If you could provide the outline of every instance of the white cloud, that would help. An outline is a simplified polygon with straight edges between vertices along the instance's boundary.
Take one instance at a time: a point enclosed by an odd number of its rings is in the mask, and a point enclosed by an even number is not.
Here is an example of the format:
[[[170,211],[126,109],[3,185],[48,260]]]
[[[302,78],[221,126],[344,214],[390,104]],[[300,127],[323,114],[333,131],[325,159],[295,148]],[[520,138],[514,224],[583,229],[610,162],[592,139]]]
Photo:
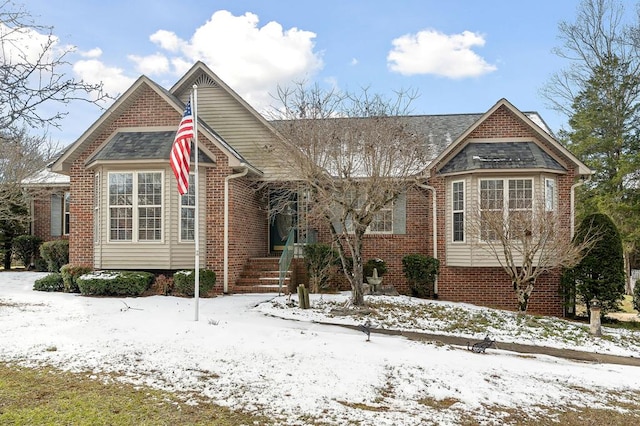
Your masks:
[[[168,58],[160,53],[156,53],[156,54],[144,56],[130,55],[127,57],[136,64],[136,70],[142,74],[147,75],[160,75],[169,72],[170,68],[170,64]]]
[[[350,63],[351,66],[355,66],[358,65],[359,62],[357,58],[352,58],[351,62]]]
[[[404,75],[427,74],[432,74],[455,79],[460,78],[479,76],[497,70],[496,66],[488,63],[471,49],[477,46],[484,46],[485,40],[482,35],[468,31],[458,34],[448,35],[435,30],[425,30],[417,33],[402,36],[392,41],[393,47],[387,57],[388,65],[391,70]]]
[[[0,51],[0,58],[2,62],[8,64],[23,63],[26,61],[33,64],[38,62],[43,63],[54,62],[58,61],[61,54],[66,50],[73,50],[73,46],[60,46],[58,37],[47,34],[41,34],[32,28],[11,28],[0,22],[0,38],[2,41],[2,48]],[[43,58],[39,57],[44,54]]]
[[[100,48],[95,48],[88,51],[79,51],[78,53],[82,56],[88,58],[97,58],[101,56],[103,52]]]
[[[78,77],[87,82],[94,83],[103,82],[104,87],[104,91],[113,96],[117,96],[127,90],[136,79],[127,77],[121,68],[109,67],[97,59],[77,61],[73,66],[73,71]]]
[[[154,43],[158,45],[162,48],[171,52],[178,52],[187,44],[178,38],[176,34],[169,31],[164,30],[160,30],[155,33],[151,35],[149,39]]]
[[[196,30],[189,41],[182,40],[176,34],[162,29],[150,36],[150,40],[173,56],[169,60],[176,70],[176,75],[180,75],[199,60],[204,62],[221,78],[257,109],[262,109],[272,102],[270,94],[274,94],[278,85],[288,85],[298,80],[306,79],[323,66],[320,55],[313,50],[315,33],[294,28],[285,30],[279,23],[272,21],[259,28],[259,19],[257,15],[248,12],[241,16],[235,16],[223,9],[214,13],[208,21]],[[141,62],[137,62],[140,68],[146,66]]]
[[[125,92],[140,74],[148,75],[159,81],[173,83],[198,61],[204,62],[221,78],[259,111],[274,103],[271,95],[276,93],[277,85],[288,86],[295,82],[309,79],[323,66],[321,55],[314,51],[315,33],[295,28],[284,29],[281,24],[271,21],[260,27],[258,16],[248,12],[238,17],[225,10],[216,11],[201,27],[195,29],[189,40],[181,39],[176,33],[166,30],[159,30],[149,36],[149,40],[160,49],[157,53],[140,55],[132,52],[126,56],[135,66],[136,75],[132,75],[128,68],[109,66],[102,58],[102,50],[98,48],[78,53],[84,58],[73,64],[73,70],[77,78],[89,83],[103,83],[106,92],[114,96]]]

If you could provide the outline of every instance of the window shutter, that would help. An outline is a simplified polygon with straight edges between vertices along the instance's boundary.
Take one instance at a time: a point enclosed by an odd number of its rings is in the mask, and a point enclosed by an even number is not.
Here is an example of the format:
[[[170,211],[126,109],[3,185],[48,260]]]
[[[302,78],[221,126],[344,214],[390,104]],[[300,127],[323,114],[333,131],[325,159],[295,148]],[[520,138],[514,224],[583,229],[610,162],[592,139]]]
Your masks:
[[[393,234],[401,235],[406,234],[406,193],[400,193],[394,202],[393,209]]]
[[[51,209],[50,213],[51,221],[50,226],[50,230],[51,236],[57,237],[62,235],[62,197],[57,194],[52,194],[51,197],[50,209]]]

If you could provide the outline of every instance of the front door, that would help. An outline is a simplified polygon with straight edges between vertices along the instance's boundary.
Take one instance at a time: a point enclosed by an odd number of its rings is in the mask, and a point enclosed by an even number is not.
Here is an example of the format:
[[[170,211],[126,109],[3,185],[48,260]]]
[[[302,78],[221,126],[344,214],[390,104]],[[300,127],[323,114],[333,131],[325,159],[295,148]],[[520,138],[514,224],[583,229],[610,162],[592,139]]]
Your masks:
[[[269,233],[270,243],[270,252],[276,252],[283,251],[287,241],[290,230],[297,226],[297,197],[295,193],[288,194],[285,200],[281,192],[276,191],[272,191],[270,195],[270,210],[269,214],[270,222],[270,229]],[[296,232],[293,237],[296,238]]]

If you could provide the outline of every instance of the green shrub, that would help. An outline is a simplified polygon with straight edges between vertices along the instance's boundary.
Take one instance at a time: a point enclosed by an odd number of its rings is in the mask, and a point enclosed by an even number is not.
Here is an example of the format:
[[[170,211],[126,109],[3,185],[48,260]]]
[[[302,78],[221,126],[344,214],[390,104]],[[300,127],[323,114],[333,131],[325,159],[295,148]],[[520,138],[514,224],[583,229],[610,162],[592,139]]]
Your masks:
[[[26,269],[32,269],[35,265],[35,261],[39,254],[39,248],[42,241],[40,238],[32,235],[20,235],[12,239],[12,250],[14,257],[18,259],[23,264]]]
[[[374,268],[376,269],[379,277],[382,277],[387,271],[387,266],[384,260],[378,258],[374,258],[368,260],[363,266],[363,274],[365,278],[373,276],[373,272]]]
[[[175,272],[173,276],[174,282],[174,290],[175,294],[184,296],[193,297],[195,288],[195,276],[193,268],[192,270],[182,270]],[[214,287],[216,280],[216,274],[213,270],[200,269],[199,282],[199,295],[205,295]]]
[[[76,282],[82,295],[103,296],[139,296],[149,288],[154,279],[154,275],[148,272],[134,271],[98,271],[77,277]]]
[[[92,271],[94,268],[87,266],[73,266],[69,264],[64,265],[60,268],[60,272],[64,282],[64,291],[70,293],[79,293],[80,291],[77,282],[77,278]]]
[[[34,283],[33,290],[39,291],[56,292],[60,292],[64,290],[64,285],[62,275],[59,273],[52,273],[44,277],[37,279]]]
[[[303,246],[303,251],[305,263],[309,277],[309,288],[312,293],[316,293],[327,289],[330,278],[335,272],[339,259],[338,254],[330,245],[321,243],[314,243]]]
[[[432,257],[419,254],[410,254],[403,257],[402,261],[403,265],[403,271],[410,287],[413,296],[422,298],[434,295],[434,285],[439,269],[439,260]]]
[[[634,309],[640,313],[640,282],[636,282],[634,287],[633,296],[633,305]]]
[[[68,240],[60,239],[62,240],[55,240],[44,242],[40,247],[40,254],[47,264],[47,270],[51,272],[59,272],[61,267],[69,262],[69,245]]]

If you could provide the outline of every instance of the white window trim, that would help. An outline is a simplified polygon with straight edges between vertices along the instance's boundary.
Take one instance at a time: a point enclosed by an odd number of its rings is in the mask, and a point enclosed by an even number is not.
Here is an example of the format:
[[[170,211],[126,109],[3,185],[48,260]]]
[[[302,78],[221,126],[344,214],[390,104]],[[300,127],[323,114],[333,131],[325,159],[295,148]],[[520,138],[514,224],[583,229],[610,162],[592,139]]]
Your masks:
[[[194,219],[195,217],[196,206],[183,206],[182,202],[183,196],[178,193],[178,207],[179,225],[178,234],[180,243],[186,243],[195,244],[195,234],[193,239],[184,239],[182,235],[183,228],[182,225],[182,207],[193,209],[194,211]],[[190,172],[189,177],[189,188],[188,190],[190,194],[192,191],[195,195],[195,174]],[[194,225],[195,228],[195,222]]]
[[[451,181],[451,227],[452,235],[451,242],[458,244],[464,244],[466,241],[466,196],[465,189],[466,185],[464,180]],[[455,213],[462,213],[462,236],[463,236],[462,240],[455,240]],[[462,184],[462,209],[456,209],[454,196],[455,192],[454,188],[458,184]]]
[[[389,206],[386,206],[378,211],[374,216],[372,223],[375,219],[375,216],[384,212],[390,212],[391,217],[390,218],[391,227],[390,231],[372,231],[370,228],[371,225],[368,226],[365,234],[378,235],[393,235],[394,231],[394,207],[395,202],[391,202]]]
[[[107,214],[107,238],[109,243],[122,244],[140,243],[145,244],[163,244],[165,239],[165,204],[164,200],[165,184],[165,176],[163,170],[123,170],[121,171],[112,171],[108,172],[107,181],[107,200],[106,204]],[[160,232],[161,236],[159,240],[139,240],[139,217],[138,192],[138,173],[159,173],[161,176],[162,189],[161,190],[161,202],[160,206],[161,212],[161,228]],[[132,240],[120,240],[111,238],[111,215],[110,192],[110,177],[115,174],[133,174],[132,187],[132,198],[133,202],[131,206],[132,210]]]
[[[554,178],[544,178],[544,194],[545,212],[556,212],[557,210],[558,197],[557,196],[557,180]],[[549,188],[549,184],[551,184],[551,188],[552,190],[551,194],[548,192]],[[551,200],[549,200],[549,196],[551,196]]]
[[[62,204],[62,210],[63,208],[62,217],[62,235],[68,236],[70,231],[70,191],[65,191],[63,195]]]
[[[503,215],[509,215],[510,211],[530,211],[534,214],[536,206],[536,186],[535,188],[536,179],[532,177],[513,177],[511,178],[483,178],[478,180],[477,188],[478,192],[478,205],[479,213],[482,214],[481,201],[481,186],[482,186],[481,182],[486,181],[503,181],[503,200],[502,198],[503,205],[502,209]],[[509,209],[509,183],[512,181],[520,181],[523,180],[531,181],[531,209],[524,208]],[[481,235],[478,237],[480,241],[488,241],[483,239]],[[487,210],[490,211],[499,211],[496,209],[494,210]]]
[[[391,211],[391,231],[371,231],[370,226],[368,226],[365,232],[365,235],[394,235],[394,215],[395,203],[392,201],[390,207],[385,207],[379,210],[376,214],[382,213],[384,211]],[[346,224],[347,233],[352,234],[354,233],[354,227],[350,215],[346,220],[345,226]]]

